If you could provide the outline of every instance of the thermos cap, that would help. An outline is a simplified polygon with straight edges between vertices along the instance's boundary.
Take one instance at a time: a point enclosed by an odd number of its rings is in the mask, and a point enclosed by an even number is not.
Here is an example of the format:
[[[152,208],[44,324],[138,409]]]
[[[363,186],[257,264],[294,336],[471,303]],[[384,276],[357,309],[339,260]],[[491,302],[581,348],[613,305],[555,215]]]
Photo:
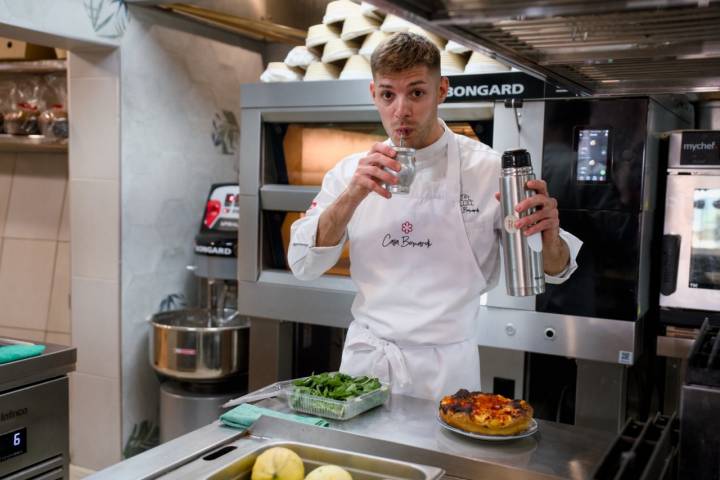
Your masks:
[[[530,155],[528,151],[524,149],[517,149],[513,150],[509,150],[504,152],[502,156],[502,168],[518,168],[527,167],[531,166],[531,159]]]

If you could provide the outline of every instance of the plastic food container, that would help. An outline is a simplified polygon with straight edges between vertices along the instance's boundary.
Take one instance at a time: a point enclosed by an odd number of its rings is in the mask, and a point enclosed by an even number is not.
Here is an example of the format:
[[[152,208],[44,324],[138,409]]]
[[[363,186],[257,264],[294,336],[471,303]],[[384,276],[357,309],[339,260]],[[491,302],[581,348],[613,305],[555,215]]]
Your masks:
[[[287,380],[274,383],[259,390],[233,400],[224,405],[225,408],[243,403],[248,403],[274,397],[287,399],[288,405],[293,410],[317,416],[338,420],[347,420],[385,403],[390,394],[390,385],[381,382],[381,387],[377,390],[344,400],[339,400],[317,396],[295,390],[294,380]]]
[[[311,395],[304,392],[295,392],[291,381],[289,387],[286,393],[289,407],[294,410],[312,415],[339,420],[347,420],[356,416],[362,413],[385,403],[389,396],[390,392],[389,385],[381,383],[381,387],[377,390],[344,400],[339,400]]]

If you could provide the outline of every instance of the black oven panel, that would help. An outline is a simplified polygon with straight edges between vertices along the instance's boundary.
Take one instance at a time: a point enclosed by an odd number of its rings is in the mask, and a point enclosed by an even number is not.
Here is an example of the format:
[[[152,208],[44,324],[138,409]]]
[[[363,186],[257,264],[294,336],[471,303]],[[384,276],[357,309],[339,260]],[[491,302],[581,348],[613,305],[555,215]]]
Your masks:
[[[562,228],[578,237],[584,242],[577,259],[579,268],[568,281],[559,285],[547,285],[545,293],[536,298],[537,311],[634,321],[638,318],[641,277],[639,266],[642,253],[642,231],[651,224],[650,212],[644,211],[642,199],[646,197],[643,188],[653,188],[653,183],[646,181],[651,172],[655,172],[655,159],[646,160],[647,123],[649,98],[626,98],[622,99],[583,99],[546,101],[542,177],[547,182],[549,194],[557,199]]]
[[[642,209],[643,188],[653,188],[642,180],[645,170],[645,148],[649,99],[645,98],[624,99],[560,100],[546,102],[542,166],[542,178],[547,181],[550,195],[557,199],[559,210],[594,210],[638,212]]]

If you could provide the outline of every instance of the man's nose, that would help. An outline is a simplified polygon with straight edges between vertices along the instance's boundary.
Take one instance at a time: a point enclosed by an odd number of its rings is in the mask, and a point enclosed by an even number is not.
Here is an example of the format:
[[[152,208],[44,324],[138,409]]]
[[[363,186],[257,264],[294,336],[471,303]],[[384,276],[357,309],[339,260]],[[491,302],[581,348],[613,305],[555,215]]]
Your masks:
[[[395,116],[398,118],[406,118],[411,116],[412,112],[411,105],[409,101],[410,100],[403,96],[398,96],[396,105]]]

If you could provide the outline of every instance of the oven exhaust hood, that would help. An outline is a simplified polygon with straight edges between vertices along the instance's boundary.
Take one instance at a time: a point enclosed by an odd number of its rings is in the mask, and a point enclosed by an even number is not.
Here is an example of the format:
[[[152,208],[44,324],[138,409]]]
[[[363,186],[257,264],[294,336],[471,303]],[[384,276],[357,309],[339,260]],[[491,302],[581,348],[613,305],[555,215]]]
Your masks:
[[[720,92],[720,0],[540,0],[368,0],[377,7],[405,18],[431,31],[510,63],[521,69],[576,92],[597,95],[706,92]]]
[[[156,21],[170,25],[175,28],[184,29],[196,34],[214,37],[220,32],[246,40],[244,47],[260,51],[271,45],[283,45],[287,46],[304,45],[308,27],[317,22],[322,17],[329,0],[301,0],[297,1],[277,0],[249,0],[240,2],[232,0],[191,0],[181,3],[159,0],[126,0],[128,4],[137,7],[144,7],[146,11],[155,13]],[[222,36],[214,39],[223,41]]]

